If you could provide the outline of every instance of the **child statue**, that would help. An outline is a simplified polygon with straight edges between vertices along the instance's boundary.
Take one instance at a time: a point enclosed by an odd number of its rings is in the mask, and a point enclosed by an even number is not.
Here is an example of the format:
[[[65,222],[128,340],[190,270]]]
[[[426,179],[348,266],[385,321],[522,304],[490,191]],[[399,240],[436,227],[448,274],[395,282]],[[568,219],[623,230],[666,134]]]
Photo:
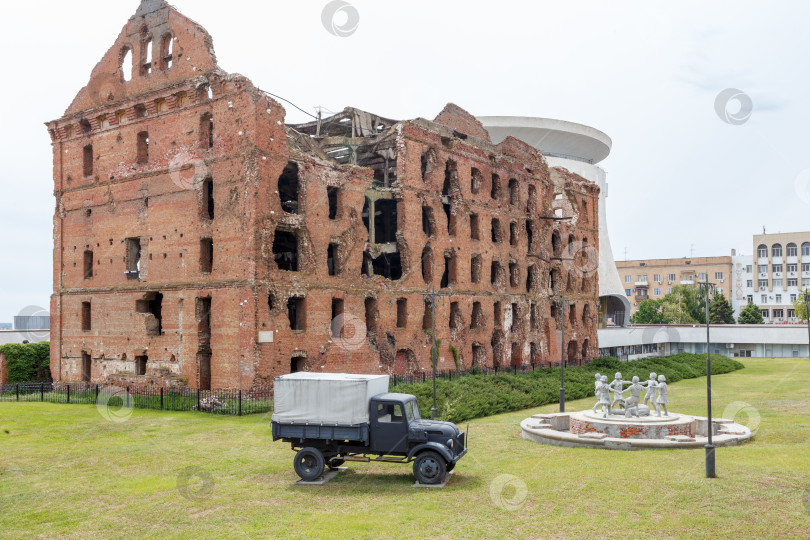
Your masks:
[[[625,417],[630,417],[632,416],[639,417],[638,407],[641,400],[641,394],[643,387],[639,382],[639,377],[635,376],[632,379],[632,384],[626,389],[630,392],[630,396],[626,401]]]
[[[648,402],[651,402],[656,411],[659,412],[658,406],[655,402],[655,395],[657,384],[656,380],[657,374],[653,372],[650,376],[649,380],[642,384],[647,387],[643,404],[648,406]]]
[[[594,413],[597,406],[601,406],[603,414],[603,418],[607,418],[611,407],[609,386],[607,383],[607,376],[601,376],[601,380],[598,382],[597,389],[598,403],[594,407]]]
[[[656,408],[658,416],[661,416],[660,411],[660,407],[662,407],[664,411],[664,416],[668,416],[667,403],[668,403],[667,386],[666,380],[664,375],[659,375],[657,384],[658,396],[656,402]]]
[[[613,381],[609,384],[609,388],[613,390],[614,394],[614,398],[610,408],[612,413],[613,408],[618,404],[623,410],[625,407],[625,401],[623,395],[624,391],[623,386],[625,384],[629,384],[629,381],[622,381],[622,374],[619,372],[617,372]]]
[[[595,375],[595,395],[599,400],[599,390],[601,383],[601,376],[598,372]],[[592,409],[593,412],[596,413],[596,409],[600,404],[598,400],[597,402]]]

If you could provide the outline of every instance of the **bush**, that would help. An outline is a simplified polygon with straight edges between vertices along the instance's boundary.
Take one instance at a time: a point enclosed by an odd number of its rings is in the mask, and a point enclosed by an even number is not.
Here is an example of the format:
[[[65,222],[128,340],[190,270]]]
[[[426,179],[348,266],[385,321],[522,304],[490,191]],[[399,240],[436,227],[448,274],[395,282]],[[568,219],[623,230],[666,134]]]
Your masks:
[[[515,374],[471,375],[450,380],[438,380],[436,396],[440,419],[458,423],[476,418],[541,406],[559,401],[560,368],[541,368],[531,372]],[[615,372],[621,372],[626,381],[637,375],[642,381],[647,380],[650,372],[666,375],[668,383],[706,375],[706,355],[684,353],[668,357],[654,357],[625,362],[611,357],[598,358],[586,366],[574,366],[565,368],[566,401],[594,396],[594,375],[598,372],[612,380]],[[395,391],[416,395],[423,417],[428,417],[432,402],[432,380],[421,383],[397,385]],[[728,373],[745,367],[739,362],[720,355],[712,355],[712,374]]]
[[[0,347],[0,353],[5,355],[8,368],[8,383],[33,382],[51,382],[50,361],[50,343],[46,342],[22,344],[7,344]]]

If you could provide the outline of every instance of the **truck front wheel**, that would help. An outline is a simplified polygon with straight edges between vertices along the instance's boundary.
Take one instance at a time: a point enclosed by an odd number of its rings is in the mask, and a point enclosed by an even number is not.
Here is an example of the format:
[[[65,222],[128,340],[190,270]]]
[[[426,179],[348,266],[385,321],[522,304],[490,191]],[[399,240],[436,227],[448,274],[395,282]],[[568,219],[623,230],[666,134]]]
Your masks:
[[[441,483],[447,471],[447,466],[444,458],[437,453],[432,451],[427,451],[419,455],[414,462],[413,469],[414,475],[419,483],[426,484],[436,484]]]
[[[323,473],[325,464],[324,456],[318,449],[310,447],[306,447],[297,452],[294,461],[294,469],[301,479],[305,481],[313,481],[320,477]]]

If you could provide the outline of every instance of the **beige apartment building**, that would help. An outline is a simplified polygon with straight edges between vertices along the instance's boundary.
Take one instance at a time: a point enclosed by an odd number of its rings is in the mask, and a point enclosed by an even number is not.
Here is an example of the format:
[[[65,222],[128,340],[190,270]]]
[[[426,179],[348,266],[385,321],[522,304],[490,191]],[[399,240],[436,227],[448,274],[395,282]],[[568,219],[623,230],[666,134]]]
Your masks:
[[[794,233],[761,234],[753,236],[754,274],[747,284],[751,286],[751,292],[748,296],[761,310],[766,323],[798,323],[792,303],[800,296],[802,291],[810,288],[810,232],[796,232]]]
[[[640,303],[647,299],[660,299],[670,292],[675,285],[683,285],[696,286],[700,282],[708,281],[715,284],[716,288],[722,291],[726,298],[731,298],[732,284],[732,256],[718,256],[716,257],[704,257],[616,261],[616,265],[627,296],[631,304],[631,315],[636,312]]]

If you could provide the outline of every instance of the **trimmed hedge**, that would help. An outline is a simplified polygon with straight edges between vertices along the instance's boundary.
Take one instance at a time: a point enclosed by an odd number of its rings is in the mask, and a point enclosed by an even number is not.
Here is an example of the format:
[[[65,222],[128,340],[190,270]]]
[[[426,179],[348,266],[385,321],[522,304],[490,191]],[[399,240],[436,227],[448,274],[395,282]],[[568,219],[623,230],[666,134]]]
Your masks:
[[[38,343],[18,344],[8,344],[0,346],[0,353],[5,354],[8,370],[8,382],[12,384],[26,382],[51,382],[50,359],[50,343],[46,341]]]
[[[541,406],[559,401],[560,368],[541,368],[531,372],[514,374],[472,375],[446,380],[437,380],[436,400],[441,419],[458,423],[477,418]],[[665,375],[668,383],[706,375],[706,355],[685,353],[667,357],[654,357],[625,362],[611,357],[597,358],[588,365],[566,367],[565,372],[566,401],[594,396],[594,377],[597,372],[613,380],[615,372],[621,372],[625,381],[637,376],[643,381],[648,379],[651,372]],[[432,401],[432,380],[421,383],[396,385],[395,392],[411,393],[417,397],[423,417],[429,417]],[[712,355],[712,374],[728,373],[745,367],[740,362],[720,355]]]

